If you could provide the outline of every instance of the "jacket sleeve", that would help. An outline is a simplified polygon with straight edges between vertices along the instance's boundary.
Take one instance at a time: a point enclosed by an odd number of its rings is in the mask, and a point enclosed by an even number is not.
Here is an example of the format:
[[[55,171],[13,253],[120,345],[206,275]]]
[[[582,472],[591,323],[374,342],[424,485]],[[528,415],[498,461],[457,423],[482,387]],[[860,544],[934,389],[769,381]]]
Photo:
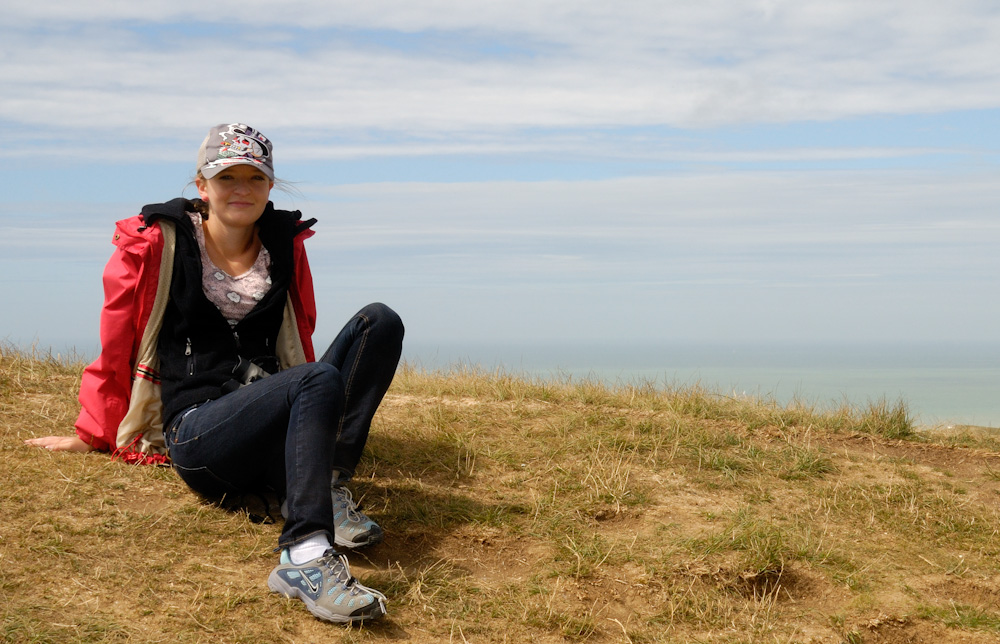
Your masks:
[[[311,362],[315,361],[315,354],[312,339],[316,324],[316,308],[313,281],[304,245],[302,240],[312,235],[312,231],[308,231],[296,238],[294,249],[295,276],[292,288],[292,301],[295,312],[299,335],[307,361]]]
[[[106,266],[103,275],[105,297],[100,320],[101,353],[98,358],[85,369],[82,377],[79,395],[81,410],[75,425],[77,436],[96,449],[106,451],[114,448],[119,425],[128,410],[135,356],[143,317],[149,318],[145,301],[151,265],[158,274],[158,262],[149,261],[148,244],[131,244],[120,241],[123,233],[122,223],[115,235],[116,249]],[[152,275],[155,295],[156,276]]]

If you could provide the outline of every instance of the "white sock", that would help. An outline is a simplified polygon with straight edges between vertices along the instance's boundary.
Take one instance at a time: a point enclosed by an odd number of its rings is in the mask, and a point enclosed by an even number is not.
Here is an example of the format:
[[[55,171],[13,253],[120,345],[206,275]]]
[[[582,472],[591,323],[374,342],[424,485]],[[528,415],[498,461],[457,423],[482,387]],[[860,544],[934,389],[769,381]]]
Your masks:
[[[325,534],[319,534],[308,538],[304,541],[294,544],[288,548],[289,556],[292,563],[296,565],[300,565],[318,558],[324,554],[331,546],[329,539]]]

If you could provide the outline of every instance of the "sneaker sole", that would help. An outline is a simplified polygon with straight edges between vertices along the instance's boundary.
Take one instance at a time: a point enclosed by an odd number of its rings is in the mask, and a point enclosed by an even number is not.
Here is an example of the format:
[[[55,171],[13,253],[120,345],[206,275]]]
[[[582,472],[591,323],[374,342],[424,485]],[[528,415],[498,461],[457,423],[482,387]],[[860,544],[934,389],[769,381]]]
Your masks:
[[[337,546],[339,546],[350,549],[354,549],[376,545],[382,542],[384,537],[384,532],[380,532],[369,537],[369,539],[363,542],[352,542],[342,538],[338,534],[334,533],[334,541]]]
[[[350,615],[343,615],[332,613],[317,605],[309,596],[304,594],[299,588],[287,585],[279,576],[272,574],[268,578],[268,586],[271,591],[293,599],[299,599],[304,603],[311,614],[322,620],[335,623],[345,623],[356,622],[380,618],[386,613],[382,600],[376,597],[376,601],[367,607],[363,612]]]

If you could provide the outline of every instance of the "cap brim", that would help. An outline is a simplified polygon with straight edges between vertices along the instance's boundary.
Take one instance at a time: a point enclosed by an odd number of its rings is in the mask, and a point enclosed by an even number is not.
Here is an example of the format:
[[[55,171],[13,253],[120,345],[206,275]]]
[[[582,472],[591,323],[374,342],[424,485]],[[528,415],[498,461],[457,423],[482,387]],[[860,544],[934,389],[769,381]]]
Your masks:
[[[221,159],[205,165],[201,169],[201,173],[205,178],[210,179],[214,177],[228,167],[236,165],[249,165],[257,168],[272,181],[274,180],[273,170],[265,165],[264,163],[243,157],[235,157],[231,158]]]

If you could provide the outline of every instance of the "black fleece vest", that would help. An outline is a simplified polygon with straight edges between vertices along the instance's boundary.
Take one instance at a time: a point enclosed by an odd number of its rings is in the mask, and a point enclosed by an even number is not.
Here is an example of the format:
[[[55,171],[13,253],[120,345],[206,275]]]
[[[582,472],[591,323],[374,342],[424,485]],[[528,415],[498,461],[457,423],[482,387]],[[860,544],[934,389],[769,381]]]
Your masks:
[[[293,238],[311,226],[316,220],[301,222],[301,212],[275,210],[269,202],[258,223],[260,237],[271,256],[271,287],[263,299],[233,328],[202,290],[202,265],[194,227],[186,213],[194,208],[189,200],[176,199],[166,203],[146,206],[141,213],[147,226],[160,218],[172,219],[176,225],[176,248],[169,299],[158,341],[164,422],[169,423],[177,413],[193,405],[218,398],[239,385],[238,365],[242,359],[252,361],[271,373],[277,370],[275,347],[294,270]]]

